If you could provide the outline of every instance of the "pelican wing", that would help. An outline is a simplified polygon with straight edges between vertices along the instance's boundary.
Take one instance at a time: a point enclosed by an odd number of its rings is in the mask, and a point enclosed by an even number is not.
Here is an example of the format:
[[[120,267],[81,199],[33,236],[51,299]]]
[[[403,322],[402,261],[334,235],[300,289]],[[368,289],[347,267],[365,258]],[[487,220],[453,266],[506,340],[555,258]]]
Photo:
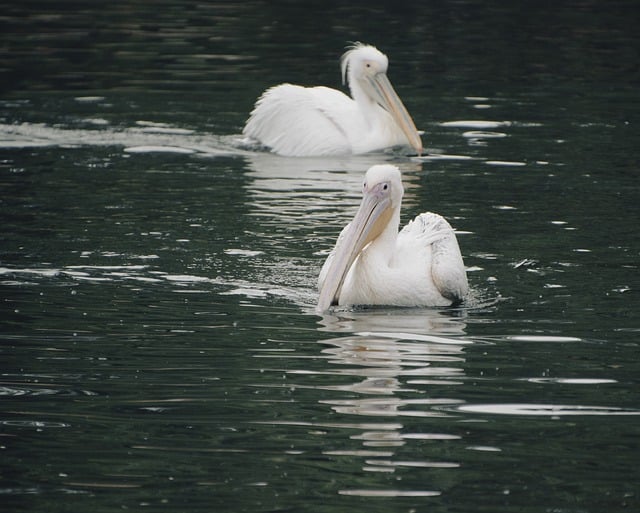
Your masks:
[[[468,292],[468,285],[465,268],[454,230],[442,216],[429,212],[419,215],[402,229],[398,236],[398,245],[402,244],[404,240],[410,239],[419,241],[425,248],[430,247],[431,259],[430,273],[434,283],[442,295],[454,303],[461,301]]]
[[[243,130],[243,134],[268,147],[277,154],[288,156],[335,155],[351,153],[351,146],[346,133],[332,113],[347,109],[353,109],[353,101],[342,92],[322,86],[309,88],[290,84],[281,84],[267,90],[258,100]]]

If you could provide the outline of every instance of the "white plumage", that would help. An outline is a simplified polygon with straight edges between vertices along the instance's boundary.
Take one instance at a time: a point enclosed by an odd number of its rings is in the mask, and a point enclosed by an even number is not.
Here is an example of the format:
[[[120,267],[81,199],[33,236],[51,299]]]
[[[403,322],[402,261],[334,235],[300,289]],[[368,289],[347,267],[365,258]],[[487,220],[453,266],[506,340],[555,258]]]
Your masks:
[[[412,146],[418,153],[422,152],[421,138],[412,119],[387,78],[388,58],[373,46],[357,43],[342,56],[341,63],[343,82],[348,83],[352,98],[337,90],[322,86],[306,87],[286,83],[275,86],[264,92],[257,102],[243,130],[243,134],[251,141],[265,146],[275,153],[286,156],[314,156],[360,154],[397,146]]]
[[[318,310],[323,311],[334,305],[445,306],[460,302],[468,292],[466,273],[454,230],[442,216],[430,212],[419,215],[398,233],[403,190],[400,172],[397,167],[390,165],[375,165],[367,171],[363,187],[363,200],[352,222],[343,229],[334,249],[325,262],[319,276],[319,296]]]

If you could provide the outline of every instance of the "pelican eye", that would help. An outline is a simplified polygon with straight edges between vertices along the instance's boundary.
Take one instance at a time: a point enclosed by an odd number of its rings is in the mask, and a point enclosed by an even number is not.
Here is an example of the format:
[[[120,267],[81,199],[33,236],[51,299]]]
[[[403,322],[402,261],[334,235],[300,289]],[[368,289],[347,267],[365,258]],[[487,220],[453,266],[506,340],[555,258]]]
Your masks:
[[[385,190],[385,191],[389,188],[388,184],[385,183],[383,186],[383,190]]]

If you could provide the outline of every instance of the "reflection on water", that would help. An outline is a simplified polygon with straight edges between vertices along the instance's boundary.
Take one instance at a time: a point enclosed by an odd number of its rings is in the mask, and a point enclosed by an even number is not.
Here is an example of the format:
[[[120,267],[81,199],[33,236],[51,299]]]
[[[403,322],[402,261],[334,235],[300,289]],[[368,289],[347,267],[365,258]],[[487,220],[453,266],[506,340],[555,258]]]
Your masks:
[[[397,308],[363,308],[354,310],[345,309],[332,311],[324,315],[320,321],[321,331],[353,333],[368,331],[383,336],[387,334],[410,340],[421,340],[431,342],[449,343],[449,339],[440,337],[464,335],[466,326],[465,320],[469,311],[463,308],[458,309],[416,308],[409,309]],[[460,338],[454,343],[461,344],[470,343]]]
[[[336,371],[339,375],[360,376],[364,381],[338,387],[344,391],[354,391],[360,394],[373,394],[392,395],[399,391],[408,391],[402,387],[399,377],[405,380],[407,384],[461,384],[455,380],[461,378],[463,369],[451,366],[464,363],[461,346],[431,344],[414,341],[405,342],[389,337],[378,337],[368,334],[357,336],[323,340],[323,344],[333,346],[323,350],[323,354],[329,356],[329,363],[349,366]],[[363,403],[359,400],[354,403],[341,403],[343,407],[353,407],[348,413],[375,414],[380,413],[390,407],[388,414],[419,414],[415,412],[396,412],[397,408],[413,402],[404,403],[395,399],[376,400],[370,401],[366,398]],[[344,413],[345,408],[338,408]],[[366,408],[371,404],[371,409]]]
[[[433,396],[428,390],[430,385],[452,390],[464,380],[465,349],[473,342],[465,337],[464,321],[435,310],[393,311],[381,310],[344,312],[323,318],[323,330],[343,332],[353,334],[320,340],[319,354],[326,363],[321,369],[296,368],[287,370],[289,385],[296,389],[308,388],[321,393],[319,404],[328,406],[341,420],[332,424],[292,421],[291,425],[320,429],[347,428],[349,442],[340,449],[323,449],[322,454],[335,458],[359,459],[363,473],[393,473],[405,469],[435,469],[456,471],[462,462],[438,459],[439,451],[421,452],[419,457],[407,458],[413,444],[455,443],[462,437],[456,432],[431,431],[422,427],[415,430],[405,424],[406,418],[435,419],[451,418],[452,414],[438,408],[444,406],[455,408],[462,401],[445,395]],[[395,486],[383,488],[341,488],[337,493],[344,495],[375,497],[424,497],[441,495],[441,491],[432,489],[410,489]],[[261,357],[294,359],[296,355],[266,352]],[[311,376],[315,384],[307,385],[296,381],[302,377],[308,382]],[[373,332],[357,332],[365,327]]]
[[[508,449],[509,445],[478,443],[471,426],[496,415],[505,415],[558,420],[567,416],[583,418],[594,416],[638,416],[639,409],[575,404],[548,404],[532,396],[529,403],[482,403],[470,396],[466,400],[458,393],[461,388],[488,379],[500,383],[497,378],[479,378],[474,365],[468,362],[467,353],[502,345],[508,340],[538,344],[573,344],[582,342],[578,338],[555,336],[508,336],[502,339],[488,338],[475,340],[467,334],[466,313],[451,309],[399,310],[394,308],[337,312],[322,318],[320,330],[348,335],[321,340],[317,355],[327,364],[319,367],[305,367],[306,358],[298,359],[295,353],[262,352],[259,357],[282,359],[298,364],[286,370],[287,386],[294,390],[320,391],[319,404],[327,406],[338,418],[331,421],[277,421],[276,424],[328,431],[347,431],[339,449],[323,449],[322,455],[358,461],[363,474],[400,474],[409,469],[430,469],[440,474],[429,488],[392,484],[372,487],[342,488],[337,493],[364,497],[437,496],[446,492],[433,484],[454,481],[472,452],[482,454],[498,454]],[[584,386],[614,384],[616,380],[558,379],[533,378],[526,381],[532,384],[580,385]]]

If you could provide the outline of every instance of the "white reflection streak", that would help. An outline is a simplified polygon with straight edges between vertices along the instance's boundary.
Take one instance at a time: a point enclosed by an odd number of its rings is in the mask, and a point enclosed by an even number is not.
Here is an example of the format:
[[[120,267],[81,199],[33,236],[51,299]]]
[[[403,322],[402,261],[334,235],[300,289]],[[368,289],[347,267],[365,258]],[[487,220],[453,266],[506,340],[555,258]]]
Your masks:
[[[321,402],[331,405],[336,412],[363,415],[446,416],[446,413],[420,409],[404,409],[409,406],[458,403],[448,399],[407,399],[395,396],[399,392],[422,392],[418,390],[403,388],[399,378],[404,376],[419,377],[440,378],[444,385],[450,377],[458,378],[464,374],[462,368],[452,365],[463,363],[462,346],[426,343],[415,341],[403,341],[398,339],[367,334],[366,336],[356,335],[325,340],[321,343],[329,346],[322,351],[333,365],[345,366],[337,370],[341,374],[365,379],[350,384],[330,387],[342,391],[356,393],[360,395],[375,395],[384,397],[369,397],[340,400],[334,399],[326,399]]]
[[[508,415],[547,416],[551,417],[568,416],[636,416],[640,415],[640,410],[614,407],[588,406],[574,405],[523,403],[502,403],[498,404],[484,404],[464,405],[457,407],[458,411],[473,413],[478,413]]]

